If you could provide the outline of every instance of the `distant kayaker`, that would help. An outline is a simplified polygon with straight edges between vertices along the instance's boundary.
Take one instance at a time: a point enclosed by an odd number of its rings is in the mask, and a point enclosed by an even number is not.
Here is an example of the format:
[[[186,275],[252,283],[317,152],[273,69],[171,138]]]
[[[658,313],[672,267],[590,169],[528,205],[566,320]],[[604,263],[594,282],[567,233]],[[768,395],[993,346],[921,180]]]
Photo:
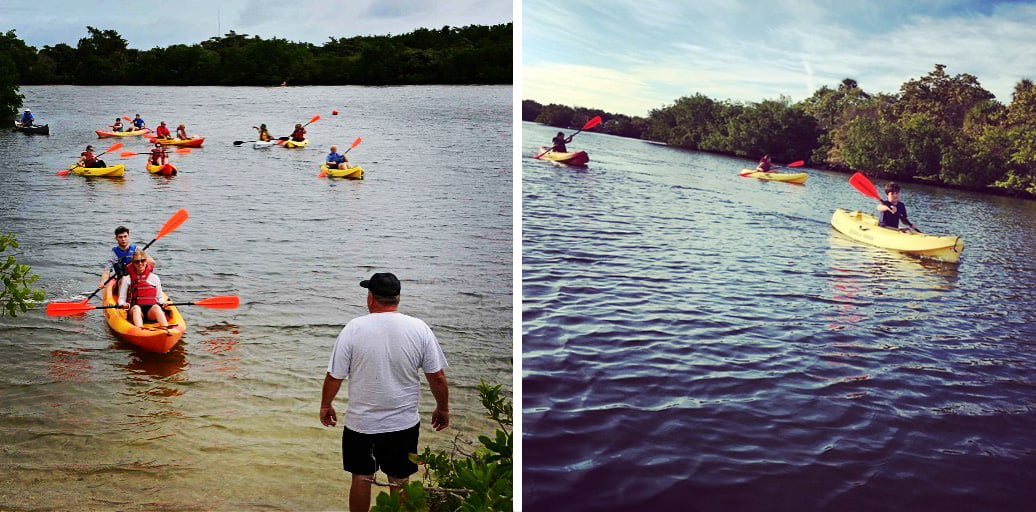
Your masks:
[[[887,202],[883,201],[878,204],[877,208],[881,215],[879,222],[879,226],[904,231],[917,232],[913,223],[908,220],[907,215],[907,210],[905,204],[899,200],[900,192],[900,186],[894,182],[890,182],[885,185],[884,189],[887,197]],[[901,219],[909,228],[899,228],[899,222]]]
[[[334,343],[323,385],[319,416],[323,426],[336,426],[338,418],[333,403],[344,379],[348,379],[348,406],[343,418],[342,450],[343,468],[352,474],[348,511],[369,511],[371,487],[375,472],[380,468],[392,484],[403,484],[418,470],[407,454],[417,454],[420,424],[418,400],[421,393],[420,374],[424,374],[436,403],[431,415],[431,427],[438,432],[450,424],[448,385],[444,370],[448,366],[442,349],[432,330],[421,320],[398,312],[401,284],[392,273],[374,273],[370,279],[359,282],[361,287],[368,289],[366,303],[369,314],[352,319],[341,331]]]
[[[168,303],[162,302],[163,292],[159,276],[153,272],[154,267],[149,261],[144,250],[134,252],[131,265],[127,268],[127,275],[121,278],[117,302],[118,305],[128,310],[128,319],[138,328],[143,327],[144,319],[158,323],[162,327],[168,326],[164,308],[168,307]]]
[[[178,126],[176,132],[176,138],[182,140],[188,140],[189,138],[186,132],[185,125],[181,123]]]
[[[272,140],[273,138],[269,133],[265,124],[262,124],[258,127],[252,127],[258,131],[258,140],[264,142]]]
[[[558,152],[567,152],[567,148],[566,144],[572,142],[573,135],[566,138],[563,132],[559,131],[556,136],[552,140],[552,150]]]
[[[145,121],[141,118],[139,113],[135,115],[133,121],[132,119],[132,124],[136,130],[140,130],[145,129]]]
[[[113,132],[122,132],[123,130],[123,126],[122,121],[121,119],[117,117],[111,127]]]
[[[330,148],[330,152],[326,159],[326,166],[330,169],[347,169],[350,167],[349,162],[346,156],[337,152],[338,148],[334,144]]]
[[[156,128],[155,132],[156,138],[163,139],[167,139],[171,138],[171,134],[167,126],[165,121],[161,121],[159,126]]]
[[[773,169],[773,165],[769,155],[763,155],[758,164],[756,170],[763,172],[777,172]]]
[[[296,124],[294,129],[291,135],[291,140],[297,142],[301,142],[305,140],[306,131],[304,127],[300,124]]]
[[[104,161],[97,158],[93,153],[94,148],[89,144],[81,155],[81,159],[77,162],[77,166],[89,168],[102,168],[107,167]]]
[[[127,273],[127,269],[136,251],[136,246],[129,243],[130,239],[130,230],[124,226],[118,226],[114,232],[117,245],[112,248],[100,278],[98,289],[102,289],[114,272],[115,280],[119,279]],[[155,262],[148,256],[149,263],[153,266]]]
[[[154,147],[151,151],[150,160],[151,165],[165,165],[168,161],[168,154],[164,147],[159,143],[155,143]]]
[[[30,127],[34,122],[34,117],[30,109],[25,109],[19,119],[19,123],[24,127]]]

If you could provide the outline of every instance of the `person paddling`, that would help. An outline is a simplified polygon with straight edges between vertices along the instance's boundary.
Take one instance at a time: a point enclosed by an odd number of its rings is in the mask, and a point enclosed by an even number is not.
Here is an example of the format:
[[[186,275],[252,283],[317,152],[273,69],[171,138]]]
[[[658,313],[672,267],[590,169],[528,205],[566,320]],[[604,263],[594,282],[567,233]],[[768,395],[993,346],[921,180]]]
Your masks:
[[[113,272],[116,280],[127,274],[127,269],[136,251],[136,245],[130,244],[130,230],[124,226],[118,226],[114,232],[117,245],[111,248],[104,270],[101,275],[97,290],[102,289],[107,283]],[[149,263],[154,266],[155,262],[148,256]]]
[[[161,121],[159,126],[156,128],[155,133],[156,138],[161,139],[171,139],[171,134],[166,124],[166,121]]]
[[[23,113],[19,118],[19,122],[23,127],[27,127],[31,126],[34,122],[34,117],[30,109],[25,109]]]
[[[265,142],[272,140],[273,138],[269,133],[267,128],[265,124],[262,124],[258,127],[252,127],[258,131],[258,140]]]
[[[326,165],[328,169],[347,169],[351,167],[346,156],[337,152],[338,148],[334,144],[330,148],[330,152],[326,159]]]
[[[562,153],[567,152],[567,148],[566,144],[571,143],[574,135],[566,138],[563,132],[559,131],[556,136],[552,140],[552,151],[560,152]]]
[[[137,130],[145,129],[145,121],[141,118],[139,113],[135,115],[135,116],[132,122],[133,127]]]
[[[157,166],[164,165],[168,162],[168,154],[164,148],[161,143],[155,143],[154,147],[151,151],[150,160],[151,165]]]
[[[176,138],[182,140],[188,140],[189,138],[186,132],[185,125],[181,123],[178,126],[176,132]]]
[[[306,131],[302,124],[298,123],[295,127],[291,135],[291,140],[297,142],[301,142],[305,140]]]
[[[770,156],[766,153],[760,160],[757,166],[756,170],[763,172],[777,172],[772,168],[774,167],[771,160]]]
[[[81,167],[90,168],[103,168],[107,167],[104,161],[97,158],[93,153],[94,148],[89,144],[81,154],[81,158],[77,161],[76,165]]]
[[[117,117],[114,121],[113,125],[111,127],[113,132],[122,132],[123,130],[123,125],[121,119]]]
[[[144,319],[156,322],[163,328],[168,327],[165,310],[170,304],[162,301],[164,294],[159,276],[153,272],[154,266],[149,263],[145,251],[139,250],[134,255],[129,266],[127,275],[121,278],[117,303],[121,307],[128,310],[128,319],[138,328],[143,327]]]
[[[890,182],[885,185],[884,189],[887,197],[887,201],[883,201],[878,204],[877,209],[881,214],[878,225],[882,227],[908,232],[918,232],[913,223],[908,220],[907,215],[907,210],[905,204],[899,200],[900,190],[900,186],[894,182]],[[908,227],[903,229],[898,226],[901,219]]]

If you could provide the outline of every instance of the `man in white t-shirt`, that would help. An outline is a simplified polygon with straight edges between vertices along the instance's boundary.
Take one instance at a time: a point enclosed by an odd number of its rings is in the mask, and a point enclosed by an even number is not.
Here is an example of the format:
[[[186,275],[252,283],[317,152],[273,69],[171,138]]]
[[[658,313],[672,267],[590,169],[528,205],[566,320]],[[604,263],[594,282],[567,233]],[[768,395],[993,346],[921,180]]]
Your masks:
[[[360,286],[368,289],[367,307],[370,314],[351,320],[343,329],[334,344],[323,386],[320,419],[324,426],[334,426],[338,423],[333,401],[344,379],[349,378],[348,407],[345,414],[342,444],[343,468],[352,474],[349,511],[369,511],[372,479],[379,468],[387,475],[394,493],[418,469],[407,454],[417,453],[419,428],[418,399],[420,392],[420,373],[424,373],[436,402],[431,418],[432,427],[438,431],[449,426],[448,385],[444,371],[448,365],[436,337],[424,321],[397,312],[401,287],[399,280],[392,273],[376,273],[368,280],[361,281]]]

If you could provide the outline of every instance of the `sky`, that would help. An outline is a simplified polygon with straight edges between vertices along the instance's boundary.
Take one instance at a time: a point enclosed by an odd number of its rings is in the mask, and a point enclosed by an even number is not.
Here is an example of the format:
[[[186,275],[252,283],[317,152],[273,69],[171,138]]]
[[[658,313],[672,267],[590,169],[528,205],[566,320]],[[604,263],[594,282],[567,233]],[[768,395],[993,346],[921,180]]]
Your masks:
[[[844,78],[852,78],[867,93],[897,93],[904,82],[926,76],[938,64],[945,64],[947,75],[971,74],[1002,103],[1009,104],[1015,83],[1024,78],[1036,79],[1036,1],[920,0],[523,0],[522,5],[521,97],[539,102],[600,109],[613,113],[646,116],[651,110],[673,104],[680,97],[701,94],[712,99],[751,102],[788,97],[794,102],[806,99],[822,86],[835,88]]]
[[[238,34],[257,35],[265,39],[278,38],[322,45],[332,37],[343,38],[364,35],[399,35],[421,28],[460,27],[470,25],[494,25],[515,21],[512,0],[297,0],[290,2],[263,0],[179,0],[167,1],[131,0],[0,0],[0,32],[14,31],[20,39],[37,48],[64,43],[74,47],[80,39],[88,36],[87,25],[102,30],[113,29],[127,41],[129,47],[142,50],[179,44],[193,44],[234,31]]]

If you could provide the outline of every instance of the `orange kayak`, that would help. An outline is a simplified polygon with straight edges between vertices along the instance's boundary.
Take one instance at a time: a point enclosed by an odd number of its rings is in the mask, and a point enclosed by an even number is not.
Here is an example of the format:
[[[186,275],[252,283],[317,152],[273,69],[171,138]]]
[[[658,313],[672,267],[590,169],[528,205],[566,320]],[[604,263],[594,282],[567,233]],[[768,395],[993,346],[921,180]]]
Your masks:
[[[202,137],[198,137],[190,139],[161,139],[153,137],[149,137],[148,140],[152,143],[158,143],[164,145],[168,145],[184,147],[190,147],[194,148],[201,147],[205,139]]]
[[[163,329],[156,323],[144,323],[142,328],[137,328],[127,318],[127,310],[119,308],[104,309],[107,324],[119,339],[151,352],[162,353],[167,353],[179,342],[186,328],[185,322],[175,306],[171,306],[167,315],[168,328]],[[102,299],[104,306],[115,305],[117,301],[114,295],[114,280],[104,288]],[[167,295],[163,300],[168,301]]]
[[[177,174],[177,168],[171,164],[157,165],[151,165],[150,163],[146,163],[146,168],[150,174],[156,174],[166,176],[172,176]]]

